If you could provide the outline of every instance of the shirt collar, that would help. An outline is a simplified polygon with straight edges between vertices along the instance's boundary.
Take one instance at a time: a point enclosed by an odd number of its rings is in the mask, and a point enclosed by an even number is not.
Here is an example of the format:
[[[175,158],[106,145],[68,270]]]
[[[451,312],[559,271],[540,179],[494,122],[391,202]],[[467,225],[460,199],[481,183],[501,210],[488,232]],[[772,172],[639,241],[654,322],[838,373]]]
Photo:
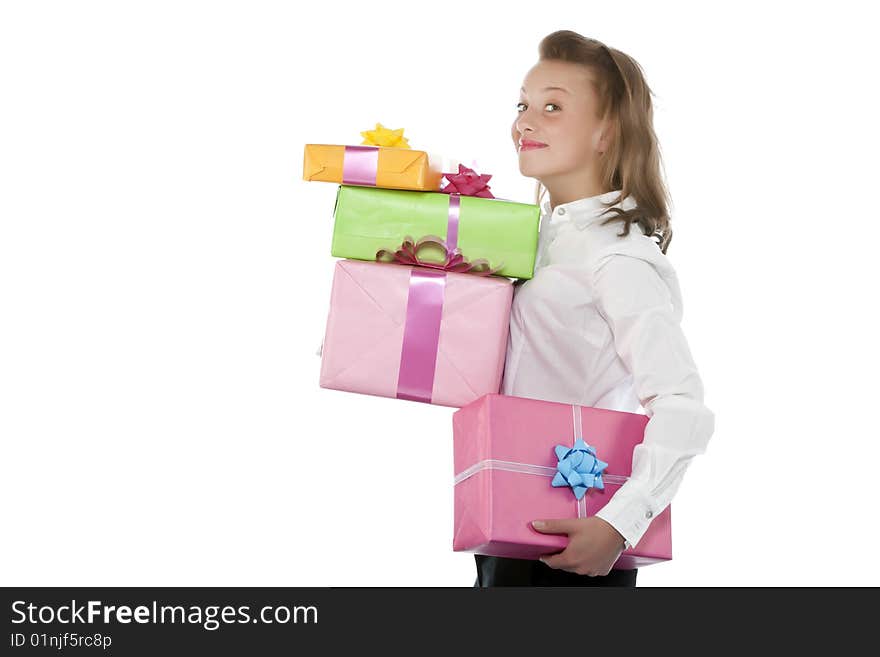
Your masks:
[[[558,205],[551,213],[549,200],[544,201],[542,205],[543,213],[547,216],[547,220],[550,225],[560,224],[571,220],[578,229],[582,230],[592,223],[600,219],[606,219],[614,213],[602,215],[607,210],[603,204],[615,201],[620,194],[620,190],[613,190],[606,193],[584,198]],[[624,199],[622,204],[618,203],[610,207],[618,207],[627,211],[637,206],[635,201],[631,196]]]

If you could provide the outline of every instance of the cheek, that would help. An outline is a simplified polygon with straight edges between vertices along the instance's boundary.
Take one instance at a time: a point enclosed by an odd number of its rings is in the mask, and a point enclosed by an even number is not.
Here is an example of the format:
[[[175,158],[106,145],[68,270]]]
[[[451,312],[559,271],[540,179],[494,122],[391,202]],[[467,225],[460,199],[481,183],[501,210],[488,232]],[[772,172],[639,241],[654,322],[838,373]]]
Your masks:
[[[570,114],[563,117],[558,117],[553,127],[556,134],[564,135],[566,141],[579,143],[583,143],[590,131],[589,126],[582,120],[580,120],[578,115]]]
[[[565,126],[562,131],[565,136],[561,141],[564,150],[570,159],[575,160],[581,160],[592,157],[593,147],[593,140],[592,135],[585,125],[581,123]]]

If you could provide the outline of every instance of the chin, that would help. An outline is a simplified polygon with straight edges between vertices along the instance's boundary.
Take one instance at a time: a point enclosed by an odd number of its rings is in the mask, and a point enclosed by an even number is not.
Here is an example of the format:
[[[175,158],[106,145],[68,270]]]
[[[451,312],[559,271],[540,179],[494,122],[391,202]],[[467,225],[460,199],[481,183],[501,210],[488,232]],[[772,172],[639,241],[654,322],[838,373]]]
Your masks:
[[[545,177],[546,172],[543,168],[534,166],[526,165],[520,163],[519,168],[520,172],[523,176],[533,178],[540,181],[541,179]]]
[[[530,162],[526,159],[520,156],[518,161],[520,171],[524,176],[533,177],[540,175],[544,167],[538,166],[535,162]]]

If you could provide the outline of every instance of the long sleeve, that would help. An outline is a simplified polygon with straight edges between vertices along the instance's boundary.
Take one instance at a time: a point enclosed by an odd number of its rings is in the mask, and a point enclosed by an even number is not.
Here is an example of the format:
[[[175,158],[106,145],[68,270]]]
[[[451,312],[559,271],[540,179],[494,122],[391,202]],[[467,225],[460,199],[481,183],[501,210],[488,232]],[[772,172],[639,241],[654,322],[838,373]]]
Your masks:
[[[665,256],[653,258],[663,270],[663,276],[653,263],[641,257],[616,253],[600,259],[593,270],[592,285],[598,310],[608,323],[612,333],[616,351],[632,375],[636,393],[649,418],[642,443],[634,448],[631,476],[596,515],[610,523],[626,540],[626,549],[635,546],[648,528],[652,518],[660,514],[672,500],[693,457],[704,452],[714,429],[714,414],[703,404],[703,385],[680,325],[682,311],[677,279]]]

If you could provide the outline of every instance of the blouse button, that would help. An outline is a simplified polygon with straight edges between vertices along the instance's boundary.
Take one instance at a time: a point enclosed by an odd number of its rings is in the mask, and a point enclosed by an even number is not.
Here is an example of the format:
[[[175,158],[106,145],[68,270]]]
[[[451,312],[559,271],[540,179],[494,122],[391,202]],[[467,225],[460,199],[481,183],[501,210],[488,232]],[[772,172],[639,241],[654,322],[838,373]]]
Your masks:
[[[645,517],[649,519],[652,518],[653,514],[654,513],[650,510],[649,510],[645,513]]]
[[[560,215],[564,215],[565,213],[565,208],[559,208],[558,210],[558,214]]]

